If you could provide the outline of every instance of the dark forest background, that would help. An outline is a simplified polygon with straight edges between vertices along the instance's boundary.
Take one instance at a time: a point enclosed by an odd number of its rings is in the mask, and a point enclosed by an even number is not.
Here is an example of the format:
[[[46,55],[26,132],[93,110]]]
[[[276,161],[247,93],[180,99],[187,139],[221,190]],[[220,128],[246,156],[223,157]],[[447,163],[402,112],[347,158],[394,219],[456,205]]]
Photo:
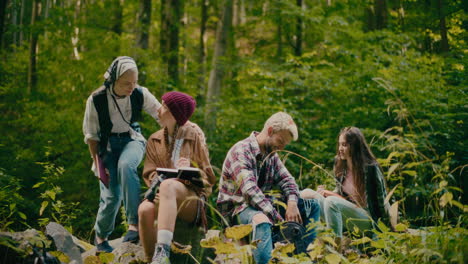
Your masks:
[[[226,153],[234,143],[261,129],[265,120],[274,112],[285,111],[292,115],[299,127],[299,140],[289,145],[283,154],[290,172],[297,177],[300,186],[314,188],[323,182],[333,189],[332,168],[338,132],[343,126],[356,126],[361,128],[384,169],[389,190],[395,188],[391,201],[398,202],[401,221],[414,228],[437,225],[455,225],[466,228],[467,142],[468,107],[467,54],[467,2],[459,0],[207,0],[2,0],[0,6],[0,122],[3,134],[0,140],[0,229],[19,231],[29,227],[40,228],[50,221],[59,221],[80,238],[91,240],[99,194],[97,180],[90,171],[91,161],[87,146],[83,143],[82,124],[86,98],[103,83],[103,73],[115,57],[125,55],[134,57],[139,67],[139,84],[148,88],[159,100],[164,92],[176,90],[188,93],[197,98],[197,109],[192,119],[205,131],[212,161],[218,176]],[[141,124],[146,138],[160,127],[147,115]],[[221,221],[212,212],[209,226],[216,228]],[[121,224],[112,236],[121,236],[126,228]],[[125,222],[120,215],[118,223]]]

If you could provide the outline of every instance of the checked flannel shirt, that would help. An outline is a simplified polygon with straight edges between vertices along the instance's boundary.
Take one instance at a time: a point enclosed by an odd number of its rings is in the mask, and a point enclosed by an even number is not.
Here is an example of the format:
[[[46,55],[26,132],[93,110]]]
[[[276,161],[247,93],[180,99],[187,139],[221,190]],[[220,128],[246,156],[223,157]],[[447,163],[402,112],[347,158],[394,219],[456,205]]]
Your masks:
[[[284,199],[298,201],[299,192],[297,184],[276,153],[265,157],[261,153],[259,145],[256,138],[257,132],[252,132],[249,137],[235,144],[229,151],[223,165],[222,174],[220,181],[219,193],[217,201],[218,208],[222,214],[230,220],[234,216],[250,206],[262,211],[266,215],[274,222],[283,220],[280,214],[274,208],[272,204],[272,197],[264,193],[270,191],[275,186],[281,190]],[[264,183],[260,188],[257,184],[261,170],[264,171],[265,178],[259,181]]]

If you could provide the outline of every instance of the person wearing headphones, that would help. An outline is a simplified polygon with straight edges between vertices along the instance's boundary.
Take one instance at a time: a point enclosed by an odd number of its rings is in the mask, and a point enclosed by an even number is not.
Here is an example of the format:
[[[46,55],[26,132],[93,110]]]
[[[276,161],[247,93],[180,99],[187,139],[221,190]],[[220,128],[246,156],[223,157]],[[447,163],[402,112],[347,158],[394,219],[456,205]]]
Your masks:
[[[140,182],[137,172],[137,167],[141,162],[145,153],[146,141],[137,122],[140,118],[143,110],[158,121],[158,109],[162,106],[147,88],[138,85],[138,69],[135,61],[130,57],[122,56],[115,59],[111,64],[104,75],[104,84],[90,95],[87,100],[83,124],[84,142],[88,144],[93,163],[92,171],[101,179],[100,186],[100,203],[94,227],[96,233],[95,242],[98,252],[112,252],[113,248],[109,244],[107,239],[114,229],[116,216],[123,200],[128,226],[128,231],[122,241],[127,242],[138,243],[139,239],[138,232],[138,208],[140,201]]]

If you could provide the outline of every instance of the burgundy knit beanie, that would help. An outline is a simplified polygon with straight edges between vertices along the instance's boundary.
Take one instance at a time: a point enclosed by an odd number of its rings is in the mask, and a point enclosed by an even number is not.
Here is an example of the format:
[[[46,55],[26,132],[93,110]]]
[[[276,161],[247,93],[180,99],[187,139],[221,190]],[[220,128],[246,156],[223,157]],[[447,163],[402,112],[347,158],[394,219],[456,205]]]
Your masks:
[[[177,124],[180,126],[184,125],[191,116],[195,110],[196,102],[194,98],[187,94],[181,92],[171,91],[173,92],[168,92],[163,95],[162,99],[176,120]]]

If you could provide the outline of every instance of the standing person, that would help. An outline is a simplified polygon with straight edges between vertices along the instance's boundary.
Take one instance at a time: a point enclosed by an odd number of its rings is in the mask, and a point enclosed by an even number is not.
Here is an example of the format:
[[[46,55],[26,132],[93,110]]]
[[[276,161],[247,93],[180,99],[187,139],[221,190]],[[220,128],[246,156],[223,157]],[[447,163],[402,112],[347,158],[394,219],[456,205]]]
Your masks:
[[[315,197],[320,201],[322,209],[322,217],[328,227],[332,229],[336,235],[341,248],[343,234],[343,230],[354,230],[355,226],[362,232],[372,229],[374,224],[380,219],[387,223],[389,219],[389,204],[384,202],[387,194],[385,185],[385,181],[380,167],[375,157],[369,147],[362,132],[356,127],[345,127],[340,132],[338,137],[337,152],[335,158],[334,172],[336,179],[336,189],[333,191],[326,190],[320,185],[316,193],[310,189],[304,190],[307,194]]]
[[[203,131],[194,123],[188,121],[194,111],[196,103],[192,97],[184,93],[178,92],[168,92],[162,96],[162,106],[159,110],[159,116],[162,129],[154,133],[148,140],[146,159],[144,163],[143,176],[145,182],[152,190],[156,183],[160,182],[158,192],[147,197],[139,207],[139,222],[141,241],[147,258],[152,264],[163,263],[169,263],[170,250],[176,219],[179,218],[186,222],[206,226],[206,218],[204,212],[204,203],[211,192],[216,179],[209,160],[209,156]],[[199,168],[203,184],[203,188],[173,178],[162,180],[155,169],[160,168],[177,168],[190,166]],[[157,218],[157,227],[153,224]]]
[[[220,190],[217,201],[218,208],[223,215],[233,223],[253,224],[253,240],[260,240],[253,253],[256,263],[267,263],[271,257],[272,245],[272,237],[271,226],[284,220],[307,224],[313,220],[318,221],[320,210],[318,202],[312,199],[302,199],[308,197],[300,196],[299,190],[294,178],[286,168],[275,151],[282,150],[293,140],[297,140],[298,136],[297,127],[290,115],[283,112],[279,112],[272,115],[266,122],[261,132],[252,132],[250,136],[243,140],[238,142],[230,149],[224,162],[219,186]],[[282,216],[274,207],[272,198],[268,193],[275,185],[280,189],[283,201],[288,204],[285,212]],[[307,245],[315,239],[315,230],[310,229],[304,238]]]
[[[93,169],[98,176],[100,161],[104,166],[109,179],[108,187],[100,181],[100,203],[94,228],[96,233],[95,242],[97,247],[97,251],[112,252],[113,248],[109,244],[107,239],[114,229],[116,216],[123,199],[129,229],[123,241],[138,243],[138,211],[140,187],[140,182],[137,173],[137,168],[143,158],[146,142],[136,121],[140,120],[142,109],[157,120],[157,111],[161,105],[151,93],[146,88],[138,86],[138,70],[135,62],[131,57],[122,56],[115,59],[105,73],[105,84],[91,94],[87,101],[83,124],[84,141],[88,144],[90,153],[93,159]]]

